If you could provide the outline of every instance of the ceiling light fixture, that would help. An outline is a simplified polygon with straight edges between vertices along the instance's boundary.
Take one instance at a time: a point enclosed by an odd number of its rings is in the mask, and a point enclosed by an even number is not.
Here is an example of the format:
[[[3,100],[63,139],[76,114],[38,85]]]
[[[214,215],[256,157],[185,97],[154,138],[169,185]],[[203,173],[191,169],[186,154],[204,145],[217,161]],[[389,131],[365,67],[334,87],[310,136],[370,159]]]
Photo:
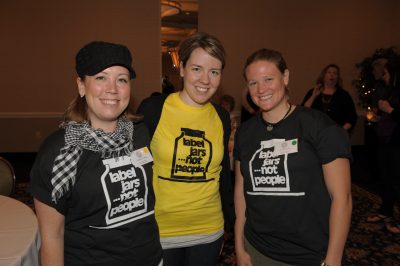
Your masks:
[[[161,17],[163,17],[175,15],[180,13],[181,9],[181,4],[177,1],[171,1],[161,0]]]
[[[171,59],[173,64],[173,68],[178,69],[179,67],[179,58],[177,48],[170,48],[168,51],[168,52],[171,57]]]

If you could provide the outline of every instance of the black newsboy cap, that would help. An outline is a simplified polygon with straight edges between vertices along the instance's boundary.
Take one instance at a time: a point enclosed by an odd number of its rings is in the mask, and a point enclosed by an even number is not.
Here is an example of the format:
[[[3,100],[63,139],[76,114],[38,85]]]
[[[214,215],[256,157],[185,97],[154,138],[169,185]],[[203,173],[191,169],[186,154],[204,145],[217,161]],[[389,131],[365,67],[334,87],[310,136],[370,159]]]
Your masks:
[[[85,75],[92,76],[96,74],[109,67],[116,65],[122,66],[128,69],[130,74],[130,78],[133,79],[137,76],[132,66],[132,59],[131,54],[129,50],[126,46],[118,44],[100,41],[95,41],[87,44],[82,48],[79,51],[76,56],[76,71],[79,77],[83,78]]]

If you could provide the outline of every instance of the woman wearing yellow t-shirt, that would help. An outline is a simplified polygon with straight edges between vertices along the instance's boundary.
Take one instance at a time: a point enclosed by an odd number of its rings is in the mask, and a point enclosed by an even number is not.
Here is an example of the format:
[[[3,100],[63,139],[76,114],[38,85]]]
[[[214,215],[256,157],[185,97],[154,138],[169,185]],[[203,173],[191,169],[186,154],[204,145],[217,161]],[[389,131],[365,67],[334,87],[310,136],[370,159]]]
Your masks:
[[[160,230],[161,242],[164,253],[164,265],[169,266],[188,265],[215,266],[222,244],[222,238],[224,231],[224,224],[229,227],[233,221],[233,197],[229,174],[229,159],[227,150],[230,131],[230,123],[229,114],[219,106],[209,102],[217,90],[220,84],[222,72],[225,64],[225,54],[224,49],[219,40],[205,33],[196,33],[182,42],[179,49],[180,67],[180,74],[183,79],[184,90],[169,95],[153,96],[143,101],[139,108],[138,113],[142,114],[152,136],[151,148],[154,159],[154,178],[153,183],[156,196],[155,214]]]

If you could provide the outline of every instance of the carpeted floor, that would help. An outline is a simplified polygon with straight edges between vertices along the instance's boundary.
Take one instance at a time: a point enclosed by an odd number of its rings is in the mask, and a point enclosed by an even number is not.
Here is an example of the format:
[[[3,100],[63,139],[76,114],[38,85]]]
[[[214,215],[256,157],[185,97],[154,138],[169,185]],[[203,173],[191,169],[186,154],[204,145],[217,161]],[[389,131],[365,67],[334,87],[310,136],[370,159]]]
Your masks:
[[[365,217],[379,207],[380,202],[380,198],[357,185],[352,185],[354,207],[351,228],[345,252],[347,257],[345,265],[360,265],[383,266],[400,266],[400,235],[394,235],[386,231],[382,223],[373,224],[365,222]],[[225,243],[222,254],[219,260],[218,266],[222,266],[235,265],[233,233],[225,234]],[[25,203],[33,208],[32,198],[26,192],[27,181],[23,182],[18,182],[13,197]],[[397,208],[396,216],[399,220],[399,211]]]

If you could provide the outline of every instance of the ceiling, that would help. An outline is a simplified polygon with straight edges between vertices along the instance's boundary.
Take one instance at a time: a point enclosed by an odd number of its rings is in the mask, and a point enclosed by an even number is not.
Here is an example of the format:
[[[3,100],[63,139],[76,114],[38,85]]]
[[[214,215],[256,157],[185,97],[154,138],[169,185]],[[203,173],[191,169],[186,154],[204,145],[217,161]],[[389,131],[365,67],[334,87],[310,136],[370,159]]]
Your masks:
[[[166,53],[169,48],[173,48],[178,46],[181,40],[182,40],[193,33],[197,31],[198,7],[198,0],[177,0],[181,7],[181,11],[176,15],[166,16],[161,18],[161,39],[162,51]]]

